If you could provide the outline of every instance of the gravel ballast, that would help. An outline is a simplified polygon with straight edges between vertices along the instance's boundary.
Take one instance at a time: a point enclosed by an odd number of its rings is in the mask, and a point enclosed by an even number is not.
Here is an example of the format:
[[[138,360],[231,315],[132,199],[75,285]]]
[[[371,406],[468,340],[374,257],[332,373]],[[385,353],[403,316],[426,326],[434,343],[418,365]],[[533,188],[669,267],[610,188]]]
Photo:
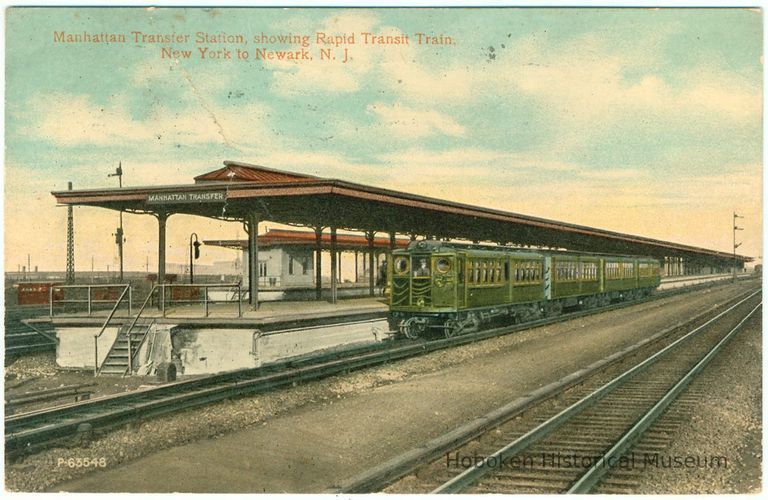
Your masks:
[[[700,312],[733,296],[743,285],[709,289],[519,333],[279,391],[221,403],[152,420],[108,433],[83,446],[73,443],[69,448],[50,449],[6,467],[6,488],[18,491],[63,490],[74,491],[319,491],[501,405],[517,395],[535,389],[658,330],[659,326]],[[68,458],[103,458],[105,467],[69,467]],[[64,482],[84,475],[81,480]]]
[[[718,494],[755,493],[761,491],[762,445],[762,407],[762,325],[759,313],[756,318],[750,320],[741,331],[699,377],[690,386],[690,390],[700,390],[704,395],[697,403],[688,422],[680,427],[670,447],[664,452],[665,456],[686,458],[692,456],[691,466],[675,467],[651,467],[646,470],[637,494]]]

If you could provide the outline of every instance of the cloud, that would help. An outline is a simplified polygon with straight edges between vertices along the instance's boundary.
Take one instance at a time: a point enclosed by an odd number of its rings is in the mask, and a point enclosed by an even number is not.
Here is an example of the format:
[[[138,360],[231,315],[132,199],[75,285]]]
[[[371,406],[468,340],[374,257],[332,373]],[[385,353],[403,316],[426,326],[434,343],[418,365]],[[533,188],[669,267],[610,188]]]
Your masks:
[[[347,93],[358,91],[361,87],[361,83],[374,66],[376,57],[375,52],[361,45],[342,45],[338,47],[332,44],[317,43],[316,33],[324,33],[329,40],[332,36],[353,33],[359,38],[359,31],[371,31],[378,23],[378,17],[371,11],[348,11],[327,18],[311,31],[308,50],[313,54],[314,59],[310,61],[262,60],[263,65],[273,71],[271,91],[277,95],[292,96],[318,92]],[[262,47],[271,50],[297,50],[303,48],[299,45],[275,46],[270,45]],[[319,49],[330,49],[335,60],[321,59]],[[340,62],[347,56],[351,59],[347,63]],[[344,47],[350,50],[345,56]]]
[[[399,103],[389,104],[378,102],[367,105],[367,111],[377,117],[380,124],[394,136],[403,139],[408,138],[417,139],[433,135],[445,135],[453,137],[460,137],[465,135],[465,128],[448,115],[432,110],[421,110],[405,106]]]
[[[156,143],[167,145],[186,145],[206,143],[224,143],[236,148],[270,136],[265,122],[269,109],[266,105],[252,102],[246,105],[219,106],[206,101],[198,102],[181,109],[172,109],[156,102],[149,107],[147,115],[141,119],[133,119],[125,95],[117,95],[103,104],[97,104],[91,96],[57,93],[36,96],[29,100],[29,108],[36,111],[27,115],[26,122],[21,127],[21,133],[52,142],[61,146],[89,145],[94,146],[113,146],[134,143],[143,147]]]
[[[642,66],[629,53],[615,53],[605,42],[590,35],[573,40],[557,51],[530,43],[503,61],[497,78],[489,83],[496,85],[498,80],[509,82],[516,92],[541,99],[558,119],[571,123],[609,125],[617,120],[634,119],[641,115],[651,118],[662,118],[687,119],[694,115],[708,115],[707,119],[715,121],[739,121],[760,119],[762,100],[760,90],[721,68],[701,67],[680,72],[678,80],[681,84],[674,85],[657,72],[651,71],[658,66],[647,59]],[[626,77],[629,71],[641,69],[645,75],[637,81]]]
[[[426,49],[417,45],[402,45],[400,46],[390,46],[382,50],[379,68],[382,82],[397,93],[401,98],[420,102],[451,101],[463,102],[481,97],[475,91],[482,86],[482,63],[474,62],[467,64],[463,61],[454,61],[447,66],[439,65],[435,68],[430,68],[417,62],[420,58],[418,54]],[[392,27],[391,31],[396,34],[403,34]]]
[[[567,172],[577,171],[587,168],[583,165],[552,159],[535,152],[516,152],[475,148],[455,148],[443,150],[410,149],[381,154],[377,158],[381,161],[394,166],[408,165],[410,169],[437,168],[444,170],[456,170],[462,172],[480,167],[494,171],[502,171],[515,170]]]

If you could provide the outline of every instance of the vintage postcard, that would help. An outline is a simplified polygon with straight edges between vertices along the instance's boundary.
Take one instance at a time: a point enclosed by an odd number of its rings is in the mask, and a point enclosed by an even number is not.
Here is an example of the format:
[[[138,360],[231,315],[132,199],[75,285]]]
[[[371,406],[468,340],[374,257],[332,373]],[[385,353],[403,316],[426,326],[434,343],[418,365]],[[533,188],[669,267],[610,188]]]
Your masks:
[[[5,490],[9,492],[206,493],[754,493],[762,490],[761,320],[763,123],[763,10],[755,8],[418,7],[16,7],[5,10],[4,325]]]

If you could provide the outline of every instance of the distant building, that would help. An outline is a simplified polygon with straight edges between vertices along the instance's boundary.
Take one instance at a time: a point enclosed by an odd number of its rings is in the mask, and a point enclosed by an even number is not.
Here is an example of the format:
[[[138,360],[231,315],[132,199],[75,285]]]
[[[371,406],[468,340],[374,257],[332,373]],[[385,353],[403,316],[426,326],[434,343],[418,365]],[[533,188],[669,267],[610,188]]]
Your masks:
[[[314,232],[293,230],[273,229],[258,236],[259,278],[259,286],[267,288],[309,288],[315,285],[316,238]],[[337,254],[355,252],[355,283],[367,283],[369,278],[368,242],[365,236],[341,234],[337,234]],[[241,258],[237,261],[243,264],[236,274],[242,276],[243,284],[248,283],[248,240],[205,240],[204,244],[234,249],[241,252]],[[374,238],[374,273],[377,273],[390,247],[389,237]],[[330,248],[330,234],[322,234],[321,241],[322,252]],[[403,248],[410,242],[406,239],[397,239],[395,243],[396,247]]]

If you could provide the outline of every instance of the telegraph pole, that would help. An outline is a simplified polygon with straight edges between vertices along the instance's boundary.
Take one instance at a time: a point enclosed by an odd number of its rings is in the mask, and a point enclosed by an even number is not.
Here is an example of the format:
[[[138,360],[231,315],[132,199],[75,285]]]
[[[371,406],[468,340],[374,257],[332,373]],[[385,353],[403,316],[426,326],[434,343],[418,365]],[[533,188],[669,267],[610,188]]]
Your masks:
[[[736,249],[743,243],[736,243],[736,231],[744,229],[739,227],[738,227],[736,223],[736,218],[743,218],[743,216],[737,215],[735,211],[733,213],[733,260],[734,258],[733,267],[733,282],[735,283],[737,279],[737,262]]]
[[[116,231],[115,236],[116,242],[118,246],[119,262],[119,282],[123,282],[124,267],[123,252],[124,235],[123,230],[123,211],[120,209],[119,216],[119,226]],[[114,174],[108,174],[108,177],[118,177],[119,187],[122,188],[122,178],[123,172],[121,166],[121,161]]]
[[[71,204],[67,208],[67,250],[66,273],[66,284],[72,284],[75,282],[74,259],[74,229],[73,208]],[[68,190],[72,190],[73,185],[71,181],[68,184]]]

